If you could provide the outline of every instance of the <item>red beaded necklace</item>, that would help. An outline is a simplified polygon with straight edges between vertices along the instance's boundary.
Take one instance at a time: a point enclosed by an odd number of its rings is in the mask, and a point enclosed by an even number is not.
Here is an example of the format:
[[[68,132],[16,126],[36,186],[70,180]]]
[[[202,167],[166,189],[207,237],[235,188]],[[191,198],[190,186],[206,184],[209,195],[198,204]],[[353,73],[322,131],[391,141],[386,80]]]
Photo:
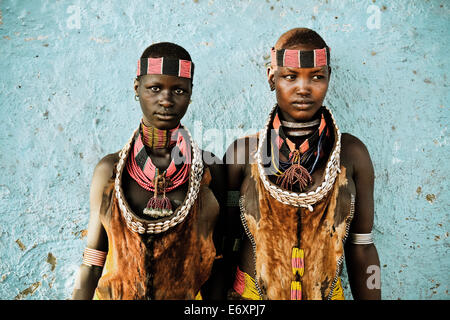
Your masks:
[[[183,130],[178,126],[169,136],[177,136],[176,143],[171,152],[172,159],[167,169],[162,172],[154,165],[146,150],[143,137],[143,130],[140,130],[135,140],[126,164],[127,171],[134,180],[143,188],[154,193],[153,197],[150,198],[143,213],[153,218],[159,218],[171,215],[173,213],[170,201],[166,196],[166,192],[176,189],[188,180],[191,161],[191,152],[190,147],[183,136]],[[162,198],[157,196],[162,194]],[[168,136],[165,132],[164,136]]]

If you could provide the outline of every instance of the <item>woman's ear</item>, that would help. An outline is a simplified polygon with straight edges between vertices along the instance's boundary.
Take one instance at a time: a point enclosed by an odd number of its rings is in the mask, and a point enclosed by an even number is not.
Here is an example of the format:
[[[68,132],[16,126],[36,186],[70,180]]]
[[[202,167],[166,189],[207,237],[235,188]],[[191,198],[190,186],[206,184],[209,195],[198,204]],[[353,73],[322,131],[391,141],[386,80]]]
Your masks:
[[[275,83],[274,79],[275,73],[275,69],[271,66],[267,68],[267,75],[269,86],[271,91],[274,91],[275,89]]]
[[[136,96],[140,95],[138,93],[139,83],[140,85],[140,83],[138,79],[136,77],[134,80],[134,91]]]

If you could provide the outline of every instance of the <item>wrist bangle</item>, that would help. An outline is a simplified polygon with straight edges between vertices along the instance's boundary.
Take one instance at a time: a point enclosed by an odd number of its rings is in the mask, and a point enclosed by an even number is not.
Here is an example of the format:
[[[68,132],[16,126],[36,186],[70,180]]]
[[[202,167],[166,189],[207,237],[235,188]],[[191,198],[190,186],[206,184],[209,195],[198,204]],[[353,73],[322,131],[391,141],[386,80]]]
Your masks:
[[[83,259],[82,262],[84,265],[91,266],[96,266],[103,267],[106,259],[107,253],[107,252],[89,248],[85,248],[83,255]]]

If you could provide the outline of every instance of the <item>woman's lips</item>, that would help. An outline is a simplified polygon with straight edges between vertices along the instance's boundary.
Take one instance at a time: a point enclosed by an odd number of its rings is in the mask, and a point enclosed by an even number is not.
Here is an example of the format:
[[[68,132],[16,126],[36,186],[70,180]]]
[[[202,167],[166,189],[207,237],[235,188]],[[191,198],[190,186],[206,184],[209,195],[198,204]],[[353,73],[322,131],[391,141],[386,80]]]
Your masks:
[[[305,101],[301,100],[292,102],[292,105],[297,108],[301,109],[305,109],[309,108],[314,105],[314,102],[312,101]]]
[[[172,120],[176,118],[176,115],[174,114],[163,114],[155,113],[155,115],[158,119],[159,120],[164,121],[168,121]]]

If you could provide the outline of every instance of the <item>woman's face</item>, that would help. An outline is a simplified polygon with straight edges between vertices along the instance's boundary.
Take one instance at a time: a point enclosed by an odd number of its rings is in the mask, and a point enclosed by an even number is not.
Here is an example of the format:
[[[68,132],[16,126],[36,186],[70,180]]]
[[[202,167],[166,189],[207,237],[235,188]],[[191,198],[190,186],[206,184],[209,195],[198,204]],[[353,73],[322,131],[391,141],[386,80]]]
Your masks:
[[[286,121],[307,121],[311,119],[323,104],[327,91],[329,82],[330,70],[327,66],[312,68],[300,68],[278,67],[274,70],[269,69],[268,74],[269,84],[275,88],[276,92],[277,103],[281,110],[282,115]],[[310,46],[300,45],[288,49],[301,50],[314,50],[315,48]]]
[[[146,126],[153,126],[157,128],[166,130],[175,128],[180,122],[187,110],[189,104],[192,91],[192,83],[190,79],[166,75],[142,75],[139,80],[135,80],[134,89],[139,98],[140,103],[143,114],[143,121]]]

